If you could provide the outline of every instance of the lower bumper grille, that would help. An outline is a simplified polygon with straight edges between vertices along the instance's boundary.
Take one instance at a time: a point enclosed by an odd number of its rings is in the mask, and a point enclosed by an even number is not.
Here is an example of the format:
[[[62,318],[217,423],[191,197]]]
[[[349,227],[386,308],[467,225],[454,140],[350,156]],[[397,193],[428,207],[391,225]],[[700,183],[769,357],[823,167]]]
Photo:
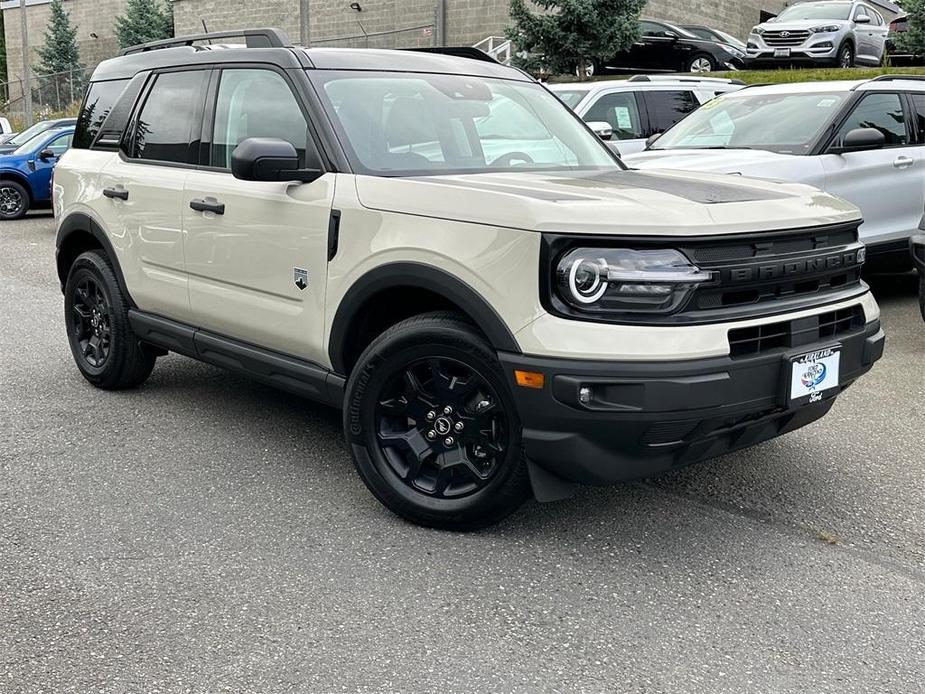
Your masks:
[[[747,357],[778,349],[793,348],[827,339],[834,339],[863,327],[865,322],[864,310],[858,305],[852,307],[836,310],[805,318],[779,322],[758,326],[730,330],[728,334],[730,354],[733,358]]]

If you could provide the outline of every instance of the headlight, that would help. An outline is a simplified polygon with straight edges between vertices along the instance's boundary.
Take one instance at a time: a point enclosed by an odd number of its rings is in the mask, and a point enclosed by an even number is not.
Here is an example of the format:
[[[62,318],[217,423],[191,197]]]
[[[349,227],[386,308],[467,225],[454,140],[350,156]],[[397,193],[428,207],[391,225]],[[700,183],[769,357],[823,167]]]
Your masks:
[[[719,45],[734,57],[740,58],[745,56],[745,54],[742,50],[735,47],[731,45],[725,44],[721,44]]]
[[[830,33],[837,32],[841,29],[839,25],[825,25],[823,26],[818,26],[810,29],[810,32],[815,33]]]
[[[674,250],[641,250],[602,248],[579,248],[566,253],[557,264],[555,282],[559,297],[578,311],[593,314],[628,313],[670,313],[680,308],[697,286],[712,279],[712,274],[701,270],[690,262],[682,253]]]
[[[752,28],[751,33],[759,35],[761,35],[765,33],[765,29],[759,26],[757,26]]]

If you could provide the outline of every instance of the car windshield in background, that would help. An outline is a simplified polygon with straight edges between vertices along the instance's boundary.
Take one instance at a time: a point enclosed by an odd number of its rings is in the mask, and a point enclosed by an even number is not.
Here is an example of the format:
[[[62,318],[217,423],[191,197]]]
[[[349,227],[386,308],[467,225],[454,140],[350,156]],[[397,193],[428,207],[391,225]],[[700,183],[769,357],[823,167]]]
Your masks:
[[[51,131],[49,130],[44,130],[31,138],[14,150],[13,154],[26,154],[36,150],[43,142],[47,138]]]
[[[814,3],[795,5],[786,9],[776,18],[776,22],[790,21],[813,20],[821,19],[826,20],[848,20],[853,3],[847,2],[827,2],[825,3]]]
[[[17,135],[10,139],[9,144],[19,146],[25,144],[35,136],[44,132],[49,129],[49,125],[44,122],[40,122],[33,125],[29,128],[17,134]]]
[[[341,71],[312,71],[311,76],[323,98],[324,105],[347,147],[355,171],[381,175],[445,174],[521,170],[547,171],[621,168],[603,144],[556,98],[536,83],[460,75]]]
[[[583,98],[588,94],[588,90],[556,90],[552,93],[570,108],[574,109]]]
[[[804,93],[800,94],[735,94],[710,101],[661,136],[651,150],[728,148],[760,149],[789,154],[807,154],[823,129],[828,126],[846,97],[844,93]]]

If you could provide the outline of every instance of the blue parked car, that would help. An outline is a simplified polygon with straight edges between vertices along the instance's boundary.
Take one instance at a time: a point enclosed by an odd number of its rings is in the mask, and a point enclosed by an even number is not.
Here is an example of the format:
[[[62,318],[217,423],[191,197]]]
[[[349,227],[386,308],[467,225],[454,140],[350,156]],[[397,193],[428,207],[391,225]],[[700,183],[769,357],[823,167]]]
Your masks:
[[[29,209],[49,205],[51,198],[51,178],[54,167],[61,156],[70,148],[74,132],[74,126],[44,131],[32,138],[11,153],[0,156],[0,219],[16,219],[22,217]]]

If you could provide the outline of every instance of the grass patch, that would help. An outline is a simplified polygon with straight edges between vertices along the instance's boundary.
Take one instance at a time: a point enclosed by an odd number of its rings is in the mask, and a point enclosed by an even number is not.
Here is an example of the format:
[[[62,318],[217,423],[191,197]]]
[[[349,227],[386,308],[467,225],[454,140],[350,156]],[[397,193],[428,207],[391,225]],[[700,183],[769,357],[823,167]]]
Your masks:
[[[863,80],[886,74],[904,74],[925,76],[925,67],[917,67],[891,68],[821,68],[762,70],[746,70],[730,72],[716,72],[705,76],[738,79],[748,84],[785,83],[813,81],[844,80]],[[594,77],[594,81],[604,80],[627,79],[631,74]],[[550,79],[550,82],[571,82],[576,80],[571,76],[559,76]],[[689,72],[682,76],[690,76]]]

